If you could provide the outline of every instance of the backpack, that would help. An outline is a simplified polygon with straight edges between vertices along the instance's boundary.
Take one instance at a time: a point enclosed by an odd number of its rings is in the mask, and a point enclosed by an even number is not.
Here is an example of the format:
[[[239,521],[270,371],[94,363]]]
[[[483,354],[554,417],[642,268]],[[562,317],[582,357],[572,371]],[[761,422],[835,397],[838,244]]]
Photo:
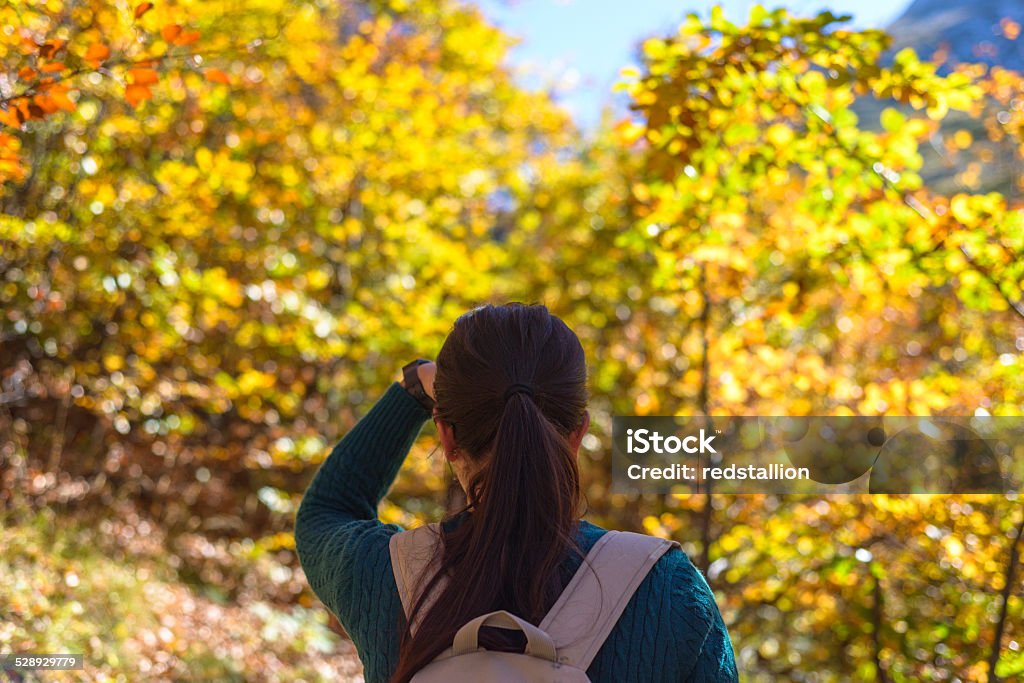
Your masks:
[[[454,637],[452,645],[412,677],[413,683],[450,683],[461,680],[492,681],[527,681],[541,683],[581,683],[589,680],[585,672],[617,622],[634,592],[661,556],[678,542],[630,532],[607,531],[594,545],[575,574],[540,624],[536,626],[503,609],[476,617],[461,627]],[[441,544],[439,525],[432,524],[393,535],[389,546],[393,570],[406,618],[418,598],[417,585],[433,575]],[[487,651],[478,646],[479,629],[484,625],[519,630],[525,635],[527,644],[524,653]],[[432,593],[435,599],[443,587],[443,578]],[[428,597],[420,614],[425,613],[434,600]],[[409,628],[413,631],[419,626],[414,619]]]

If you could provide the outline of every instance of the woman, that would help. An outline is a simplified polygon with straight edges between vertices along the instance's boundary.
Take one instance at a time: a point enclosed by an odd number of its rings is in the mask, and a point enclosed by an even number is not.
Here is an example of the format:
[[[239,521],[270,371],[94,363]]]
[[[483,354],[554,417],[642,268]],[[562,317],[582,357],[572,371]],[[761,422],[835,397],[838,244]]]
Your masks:
[[[336,447],[311,483],[298,512],[295,535],[298,554],[313,590],[341,622],[357,647],[368,682],[406,681],[450,646],[455,632],[474,617],[502,609],[537,625],[605,530],[580,519],[581,498],[577,453],[588,426],[585,354],[576,335],[542,305],[510,304],[477,308],[457,319],[434,364],[423,362],[393,385]],[[733,681],[738,678],[730,640],[708,584],[683,551],[676,547],[661,556],[639,586],[585,673],[593,681]],[[467,507],[444,522],[432,600],[420,600],[408,619],[402,609],[388,543],[401,528],[378,521],[376,511],[420,430],[432,413],[443,450],[467,496]],[[490,649],[512,649],[517,645],[496,632],[480,639]],[[410,635],[407,623],[419,624]]]

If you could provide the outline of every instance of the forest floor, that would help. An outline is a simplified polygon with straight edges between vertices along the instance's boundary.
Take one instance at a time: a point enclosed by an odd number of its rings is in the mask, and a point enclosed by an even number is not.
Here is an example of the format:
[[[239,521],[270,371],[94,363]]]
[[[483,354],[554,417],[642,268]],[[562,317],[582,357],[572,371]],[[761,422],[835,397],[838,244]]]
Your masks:
[[[351,642],[331,627],[329,613],[309,595],[301,569],[294,568],[294,555],[265,542],[220,541],[192,533],[169,539],[156,524],[126,507],[89,519],[55,513],[51,509],[0,511],[0,618],[0,653],[84,654],[85,671],[51,673],[34,680],[61,681],[362,681],[361,667]],[[286,547],[290,538],[281,538],[276,543]]]

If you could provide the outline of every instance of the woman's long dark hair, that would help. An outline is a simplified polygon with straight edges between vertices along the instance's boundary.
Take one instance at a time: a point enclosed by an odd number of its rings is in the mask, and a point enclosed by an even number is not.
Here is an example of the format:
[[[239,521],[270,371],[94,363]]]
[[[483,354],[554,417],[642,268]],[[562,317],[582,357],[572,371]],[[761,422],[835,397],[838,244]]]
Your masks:
[[[443,549],[439,572],[428,580],[409,621],[420,620],[414,634],[404,631],[394,682],[404,683],[449,646],[457,630],[474,617],[503,608],[537,625],[559,596],[564,580],[559,569],[567,551],[575,547],[574,537],[580,513],[580,484],[576,459],[567,437],[582,424],[587,403],[586,368],[583,349],[576,335],[544,306],[514,303],[501,306],[487,305],[463,314],[455,323],[438,356],[435,388],[439,420],[450,423],[461,457],[469,457],[480,470],[468,485],[466,508],[456,513],[464,518],[449,531],[442,531]],[[427,596],[442,577],[448,578],[436,601],[428,604]],[[526,385],[507,395],[511,385]]]

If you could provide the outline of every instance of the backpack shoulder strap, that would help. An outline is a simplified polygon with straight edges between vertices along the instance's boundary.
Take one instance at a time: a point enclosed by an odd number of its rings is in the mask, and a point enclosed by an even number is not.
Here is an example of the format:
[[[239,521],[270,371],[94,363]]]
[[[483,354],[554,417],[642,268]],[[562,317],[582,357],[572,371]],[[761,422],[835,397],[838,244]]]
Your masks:
[[[540,629],[548,633],[556,646],[560,662],[573,666],[585,671],[614,627],[635,591],[662,555],[679,543],[655,537],[631,532],[607,531],[592,547],[580,567],[554,605],[539,625]]]
[[[440,556],[441,537],[439,524],[435,523],[394,534],[388,543],[393,572],[404,612],[408,619],[421,591],[433,575],[432,567]],[[418,624],[410,624],[410,630],[414,631]],[[438,594],[439,590],[434,590],[434,596]],[[443,584],[438,584],[437,588],[440,589]],[[422,609],[420,615],[426,612]]]

